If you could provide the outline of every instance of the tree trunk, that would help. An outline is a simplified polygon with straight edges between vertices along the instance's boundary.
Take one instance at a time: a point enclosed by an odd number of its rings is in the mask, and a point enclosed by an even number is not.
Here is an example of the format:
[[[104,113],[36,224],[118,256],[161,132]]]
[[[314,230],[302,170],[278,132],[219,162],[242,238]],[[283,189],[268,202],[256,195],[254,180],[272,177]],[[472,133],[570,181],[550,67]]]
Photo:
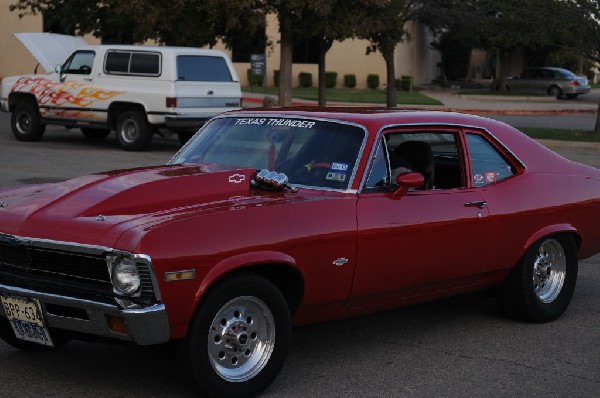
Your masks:
[[[293,41],[291,35],[285,33],[285,32],[282,28],[281,37],[281,45],[279,87],[279,94],[278,105],[283,106],[292,106],[292,55]]]
[[[509,51],[501,51],[500,55],[499,76],[499,85],[498,90],[503,93],[507,92],[506,81],[507,75],[508,77],[511,58],[509,55]]]
[[[396,93],[395,82],[395,76],[394,53],[393,49],[391,52],[384,55],[386,66],[386,78],[387,82],[386,95],[386,107],[396,107],[397,105]]]
[[[318,70],[318,102],[319,106],[326,106],[326,54],[328,50],[326,40],[322,38],[319,42],[319,47]]]

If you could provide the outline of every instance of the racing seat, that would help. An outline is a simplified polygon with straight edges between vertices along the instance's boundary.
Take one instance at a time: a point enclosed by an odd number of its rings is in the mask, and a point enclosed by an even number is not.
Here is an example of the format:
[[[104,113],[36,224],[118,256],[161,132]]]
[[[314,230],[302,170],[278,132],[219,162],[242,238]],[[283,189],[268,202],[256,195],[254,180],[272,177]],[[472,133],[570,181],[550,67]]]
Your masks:
[[[406,141],[399,145],[393,150],[391,158],[396,159],[403,159],[409,164],[412,171],[422,174],[424,178],[424,185],[422,189],[427,190],[434,188],[434,159],[432,149],[428,143],[420,141]]]

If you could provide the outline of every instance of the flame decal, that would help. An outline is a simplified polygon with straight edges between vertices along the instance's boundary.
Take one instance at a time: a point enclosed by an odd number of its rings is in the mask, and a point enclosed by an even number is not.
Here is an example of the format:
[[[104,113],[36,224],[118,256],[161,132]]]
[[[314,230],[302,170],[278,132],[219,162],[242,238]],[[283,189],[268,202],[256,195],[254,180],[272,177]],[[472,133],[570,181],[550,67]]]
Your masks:
[[[36,95],[39,105],[47,105],[62,106],[66,104],[86,108],[95,102],[107,100],[117,95],[125,93],[124,91],[108,91],[93,87],[86,84],[70,81],[63,83],[57,83],[45,78],[38,78],[25,77],[18,79],[10,92],[29,92]]]

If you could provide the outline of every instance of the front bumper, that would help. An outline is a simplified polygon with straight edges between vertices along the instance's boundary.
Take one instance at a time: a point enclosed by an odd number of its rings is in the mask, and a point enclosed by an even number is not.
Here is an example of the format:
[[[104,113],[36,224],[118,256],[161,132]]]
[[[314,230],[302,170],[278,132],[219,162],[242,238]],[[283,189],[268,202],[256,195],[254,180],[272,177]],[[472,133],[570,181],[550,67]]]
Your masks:
[[[123,308],[116,303],[114,305],[59,295],[44,293],[32,290],[10,286],[0,285],[0,294],[6,294],[38,299],[41,305],[43,314],[48,327],[61,330],[77,332],[92,335],[117,339],[131,342],[141,345],[149,345],[167,342],[170,338],[169,322],[164,304],[156,304],[146,307]],[[111,330],[107,317],[109,316],[121,318],[128,329],[125,333],[118,333]],[[0,316],[6,317],[5,310],[1,310]]]

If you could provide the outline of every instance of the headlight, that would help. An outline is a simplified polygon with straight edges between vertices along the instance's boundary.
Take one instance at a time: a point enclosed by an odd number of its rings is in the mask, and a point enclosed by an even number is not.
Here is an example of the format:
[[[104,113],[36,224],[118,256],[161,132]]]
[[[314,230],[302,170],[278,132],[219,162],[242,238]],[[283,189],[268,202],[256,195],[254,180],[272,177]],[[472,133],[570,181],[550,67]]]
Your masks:
[[[141,281],[140,280],[140,276],[135,262],[128,258],[121,257],[114,259],[112,266],[112,272],[111,274],[113,286],[116,292],[125,295],[133,295],[139,290]]]

